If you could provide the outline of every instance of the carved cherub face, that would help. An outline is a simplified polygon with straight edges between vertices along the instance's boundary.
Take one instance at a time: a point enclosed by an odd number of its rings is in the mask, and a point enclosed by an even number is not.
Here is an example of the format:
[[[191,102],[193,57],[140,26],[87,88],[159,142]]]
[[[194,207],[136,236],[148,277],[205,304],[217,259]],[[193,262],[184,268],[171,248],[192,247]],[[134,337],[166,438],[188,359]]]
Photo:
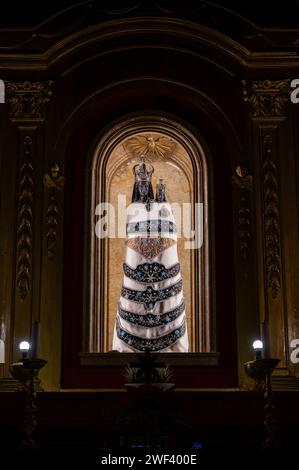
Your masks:
[[[236,172],[239,177],[242,178],[246,177],[248,175],[248,171],[247,170],[244,166],[240,165],[239,164],[236,168]]]
[[[59,177],[60,169],[58,164],[53,164],[50,169],[50,174],[53,180],[55,180]]]

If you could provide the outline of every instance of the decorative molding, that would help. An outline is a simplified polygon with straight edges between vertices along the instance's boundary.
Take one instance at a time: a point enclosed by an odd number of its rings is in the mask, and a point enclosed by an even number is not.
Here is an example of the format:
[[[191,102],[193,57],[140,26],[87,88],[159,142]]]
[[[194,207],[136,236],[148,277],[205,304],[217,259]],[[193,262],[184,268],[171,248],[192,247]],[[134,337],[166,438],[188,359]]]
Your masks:
[[[21,299],[24,300],[30,291],[32,262],[32,247],[33,225],[33,210],[34,188],[34,171],[32,157],[32,138],[29,136],[25,136],[23,140],[24,158],[20,169],[19,186],[18,214],[17,227],[17,285]]]
[[[251,117],[259,118],[264,117],[279,117],[281,118],[286,116],[286,105],[290,98],[290,87],[289,80],[283,80],[273,81],[269,80],[257,81],[250,81],[242,80],[243,88],[243,100],[248,103]]]
[[[60,174],[60,168],[58,164],[54,163],[50,168],[49,174],[45,174],[43,179],[45,188],[49,190],[49,197],[47,210],[46,217],[46,223],[47,229],[46,233],[47,249],[47,255],[49,260],[54,260],[56,255],[57,241],[57,231],[59,223],[59,210],[58,205],[55,194],[57,190],[62,190],[64,186],[65,180],[64,176]]]
[[[46,216],[47,226],[46,238],[47,242],[47,255],[49,260],[54,260],[56,255],[56,250],[57,230],[58,226],[59,212],[57,202],[53,191],[51,195],[50,194]]]
[[[251,232],[251,215],[250,206],[247,198],[244,194],[240,198],[238,213],[238,234],[240,255],[244,261],[248,259],[249,252],[252,235]]]
[[[279,205],[277,168],[275,158],[273,151],[273,140],[270,135],[266,135],[263,140],[263,199],[264,221],[264,233],[266,278],[267,286],[271,293],[273,299],[277,298],[281,285],[281,256],[280,233],[280,222]]]
[[[46,117],[46,105],[49,101],[52,94],[52,86],[53,82],[49,80],[50,81],[36,82],[31,82],[27,81],[23,82],[15,82],[7,81],[5,82],[6,92],[6,98],[9,108],[9,115],[12,120],[26,119],[37,120],[44,120]]]
[[[270,14],[266,26],[260,28],[258,18],[255,11],[246,12],[229,8],[220,4],[218,5],[206,0],[198,2],[188,2],[184,7],[180,2],[179,7],[173,2],[157,1],[153,2],[135,1],[123,1],[121,7],[116,3],[102,0],[101,2],[80,2],[67,8],[55,9],[55,14],[46,13],[41,24],[28,24],[29,13],[33,7],[27,6],[27,12],[23,28],[4,28],[0,33],[0,51],[4,57],[15,56],[17,51],[32,51],[38,49],[35,55],[44,57],[46,51],[55,50],[54,44],[63,44],[67,37],[77,37],[81,31],[85,29],[90,33],[90,29],[96,25],[102,28],[104,23],[112,24],[115,30],[119,30],[114,23],[120,22],[124,23],[124,15],[130,23],[140,18],[144,21],[149,17],[155,19],[160,31],[164,31],[163,24],[168,20],[170,24],[188,21],[192,16],[192,24],[187,25],[185,35],[190,31],[201,29],[201,36],[205,31],[208,39],[213,38],[218,32],[219,40],[225,41],[225,49],[234,47],[239,50],[239,55],[259,55],[262,61],[270,55],[277,59],[294,56],[294,49],[290,50],[291,44],[295,47],[298,40],[298,35],[287,28],[277,28]],[[259,52],[253,52],[252,48],[253,42]],[[80,36],[82,44],[86,42],[86,38],[82,39],[82,32]],[[49,51],[44,61],[49,60]],[[107,31],[105,31],[102,36],[107,37]],[[238,31],[244,31],[241,36]],[[73,42],[69,45],[74,48]],[[193,32],[193,43],[195,37]]]

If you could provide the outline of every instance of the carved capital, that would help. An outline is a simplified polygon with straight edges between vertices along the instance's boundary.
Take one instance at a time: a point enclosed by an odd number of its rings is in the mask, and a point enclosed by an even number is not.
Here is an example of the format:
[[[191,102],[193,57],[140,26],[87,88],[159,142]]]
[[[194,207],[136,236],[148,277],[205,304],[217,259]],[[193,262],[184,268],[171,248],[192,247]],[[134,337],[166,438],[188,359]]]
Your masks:
[[[269,80],[253,81],[242,80],[243,88],[243,100],[248,103],[251,117],[259,118],[268,117],[279,117],[281,118],[286,116],[286,105],[290,98],[290,87],[289,80],[283,80],[273,81]]]
[[[43,121],[46,117],[46,106],[49,101],[52,94],[52,86],[53,82],[49,80],[50,81],[36,82],[14,82],[6,81],[5,85],[6,87],[6,99],[9,109],[9,116],[11,120],[29,119]]]

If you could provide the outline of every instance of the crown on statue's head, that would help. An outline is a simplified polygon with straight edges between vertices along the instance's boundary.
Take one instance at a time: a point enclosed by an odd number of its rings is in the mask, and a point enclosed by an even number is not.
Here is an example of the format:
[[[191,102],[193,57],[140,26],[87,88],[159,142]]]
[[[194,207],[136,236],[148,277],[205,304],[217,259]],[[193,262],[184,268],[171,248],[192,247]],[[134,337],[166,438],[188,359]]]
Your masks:
[[[152,165],[145,163],[145,158],[142,154],[140,157],[141,163],[138,164],[133,167],[133,172],[135,176],[135,180],[136,182],[143,181],[151,181],[151,178],[154,171],[154,169]]]

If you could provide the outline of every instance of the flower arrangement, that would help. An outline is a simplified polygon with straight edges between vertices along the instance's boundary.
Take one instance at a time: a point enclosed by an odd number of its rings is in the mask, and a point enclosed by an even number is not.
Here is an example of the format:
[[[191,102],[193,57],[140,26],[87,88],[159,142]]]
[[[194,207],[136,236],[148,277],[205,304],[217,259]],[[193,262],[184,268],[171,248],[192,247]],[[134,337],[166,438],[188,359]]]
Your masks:
[[[173,377],[173,373],[171,369],[167,366],[161,368],[156,368],[152,370],[151,378],[150,383],[169,383]],[[124,371],[124,375],[126,379],[127,383],[144,383],[145,381],[144,371],[140,368],[136,368],[127,366]]]

